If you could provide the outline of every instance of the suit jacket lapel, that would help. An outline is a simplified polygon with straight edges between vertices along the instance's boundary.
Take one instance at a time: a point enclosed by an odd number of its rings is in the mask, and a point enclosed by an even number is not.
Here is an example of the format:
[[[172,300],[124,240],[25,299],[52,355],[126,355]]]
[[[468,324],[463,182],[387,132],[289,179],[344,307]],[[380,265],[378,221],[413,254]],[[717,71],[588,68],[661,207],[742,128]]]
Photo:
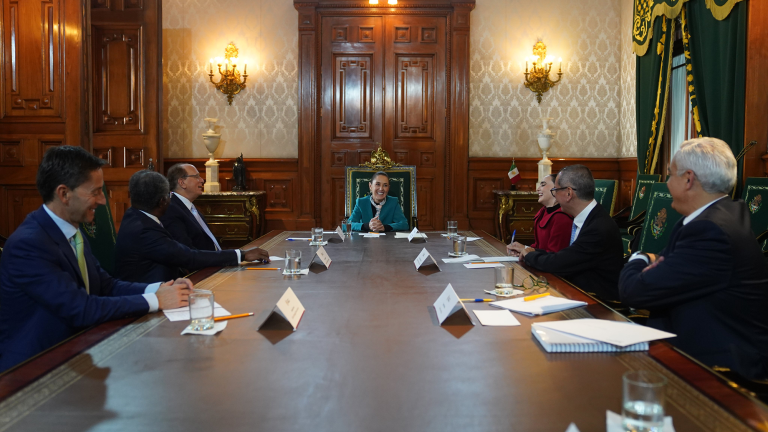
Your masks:
[[[188,222],[198,230],[204,234],[204,231],[197,220],[192,213],[192,211],[188,208],[186,206],[174,193],[171,201],[176,205],[177,205],[184,215],[188,218]],[[200,215],[201,219],[205,220],[202,215]]]
[[[75,254],[68,240],[56,224],[41,206],[33,215],[41,227],[56,244],[71,266],[70,273],[74,274],[80,286],[84,287],[84,283]],[[87,255],[86,253],[86,263],[88,264]],[[89,276],[91,274],[89,268]]]

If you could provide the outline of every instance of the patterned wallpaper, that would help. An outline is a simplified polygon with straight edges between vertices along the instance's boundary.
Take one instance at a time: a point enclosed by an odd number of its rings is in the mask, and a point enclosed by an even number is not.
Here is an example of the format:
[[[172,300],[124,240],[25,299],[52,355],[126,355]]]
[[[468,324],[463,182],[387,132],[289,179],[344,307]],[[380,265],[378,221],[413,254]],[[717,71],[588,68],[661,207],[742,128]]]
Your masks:
[[[636,157],[637,153],[636,104],[636,89],[635,82],[636,60],[635,55],[632,50],[631,32],[632,34],[634,0],[621,0],[621,29],[620,33],[621,55],[621,101],[620,122],[621,138],[620,157]]]
[[[207,151],[203,144],[201,134],[207,130],[203,119],[208,117],[219,118],[217,129],[222,135],[216,157],[237,157],[242,151],[247,158],[294,158],[298,156],[297,107],[298,51],[297,13],[291,0],[163,0],[163,94],[164,156],[169,157],[207,157]],[[224,47],[233,40],[240,50],[240,57],[249,59],[247,87],[235,99],[232,106],[228,106],[225,94],[215,91],[208,75],[210,57],[224,57]],[[219,80],[217,71],[213,80]]]
[[[470,127],[470,157],[540,157],[536,139],[542,115],[553,117],[549,128],[556,134],[550,152],[551,157],[633,157],[635,152],[634,63],[628,36],[631,26],[632,0],[477,0],[477,7],[472,13]],[[200,135],[205,132],[204,117],[219,117],[218,130],[223,136],[215,157],[235,157],[242,151],[247,158],[292,158],[298,155],[297,110],[297,14],[290,0],[163,0],[164,153],[166,157],[207,157]],[[236,41],[242,56],[250,59],[248,86],[229,107],[224,95],[214,91],[207,74],[208,59],[223,55],[223,49],[230,40]],[[525,61],[539,37],[547,44],[549,54],[563,58],[563,81],[545,95],[541,105],[537,105],[534,94],[522,85]]]
[[[472,12],[471,59],[470,157],[541,157],[536,139],[543,116],[552,117],[549,128],[556,134],[550,152],[550,157],[618,157],[621,138],[621,51],[619,42],[621,5],[619,0],[477,0],[476,9]],[[532,48],[539,38],[545,42],[549,54],[563,59],[563,81],[545,95],[541,105],[537,105],[534,94],[523,86],[525,59],[532,55]]]

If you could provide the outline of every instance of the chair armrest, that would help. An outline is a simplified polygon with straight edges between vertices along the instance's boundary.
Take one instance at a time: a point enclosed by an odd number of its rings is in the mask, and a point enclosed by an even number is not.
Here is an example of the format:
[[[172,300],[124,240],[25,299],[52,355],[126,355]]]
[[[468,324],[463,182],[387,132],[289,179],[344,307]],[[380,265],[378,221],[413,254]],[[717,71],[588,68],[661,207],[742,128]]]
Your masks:
[[[768,230],[765,231],[761,233],[762,234],[757,235],[756,239],[758,243],[760,243],[767,239],[768,239]]]

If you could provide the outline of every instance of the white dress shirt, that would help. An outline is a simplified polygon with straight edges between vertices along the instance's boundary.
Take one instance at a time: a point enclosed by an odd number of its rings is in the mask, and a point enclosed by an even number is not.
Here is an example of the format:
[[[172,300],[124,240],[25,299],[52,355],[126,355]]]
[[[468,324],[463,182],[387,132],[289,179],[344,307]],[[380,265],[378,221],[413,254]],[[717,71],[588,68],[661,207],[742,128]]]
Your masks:
[[[45,204],[43,208],[68,240],[77,234],[78,228],[54,214]],[[149,306],[148,312],[156,312],[159,308],[159,302],[156,293],[161,283],[157,282],[147,286],[143,295]],[[76,257],[76,250],[72,249]]]
[[[186,198],[176,192],[172,192],[172,194],[179,198],[183,204],[187,207],[190,212],[194,214],[197,209],[193,210],[194,206],[193,203]],[[201,226],[211,238],[213,240],[214,244],[217,248],[217,250],[221,250],[221,249],[216,240],[210,232],[210,230],[206,227]],[[238,262],[242,262],[240,249],[235,249],[237,256]],[[198,223],[204,223],[201,218]]]
[[[581,229],[585,221],[589,214],[592,210],[597,204],[596,200],[593,199],[575,218],[574,216],[573,224],[577,227],[575,233],[573,237],[573,243],[577,239]]]

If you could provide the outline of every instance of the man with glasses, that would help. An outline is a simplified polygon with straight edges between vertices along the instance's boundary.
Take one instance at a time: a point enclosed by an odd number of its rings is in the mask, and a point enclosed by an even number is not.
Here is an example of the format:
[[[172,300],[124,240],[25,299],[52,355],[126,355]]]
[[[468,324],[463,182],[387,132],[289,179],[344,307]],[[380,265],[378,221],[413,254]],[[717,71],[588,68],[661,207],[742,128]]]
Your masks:
[[[560,171],[550,192],[556,199],[563,211],[574,218],[569,246],[557,252],[548,252],[539,249],[525,248],[520,254],[522,261],[534,268],[563,277],[585,291],[595,294],[603,299],[618,300],[618,278],[623,265],[623,250],[618,227],[609,214],[594,198],[595,186],[591,171],[584,165],[571,165]]]
[[[749,210],[743,200],[732,201],[729,196],[737,180],[737,163],[729,146],[717,138],[698,138],[683,143],[671,160],[667,184],[673,200],[672,207],[684,217],[673,227],[668,246],[657,255],[639,252],[633,255],[621,273],[619,287],[622,303],[651,311],[647,325],[677,334],[670,342],[707,365],[727,367],[748,378],[768,380],[768,268],[751,227]]]
[[[162,224],[170,234],[172,238],[190,248],[209,251],[219,251],[221,247],[204,220],[193,203],[202,194],[205,181],[194,166],[189,164],[175,164],[168,171],[167,177],[171,191],[171,200],[167,210],[161,220]]]

